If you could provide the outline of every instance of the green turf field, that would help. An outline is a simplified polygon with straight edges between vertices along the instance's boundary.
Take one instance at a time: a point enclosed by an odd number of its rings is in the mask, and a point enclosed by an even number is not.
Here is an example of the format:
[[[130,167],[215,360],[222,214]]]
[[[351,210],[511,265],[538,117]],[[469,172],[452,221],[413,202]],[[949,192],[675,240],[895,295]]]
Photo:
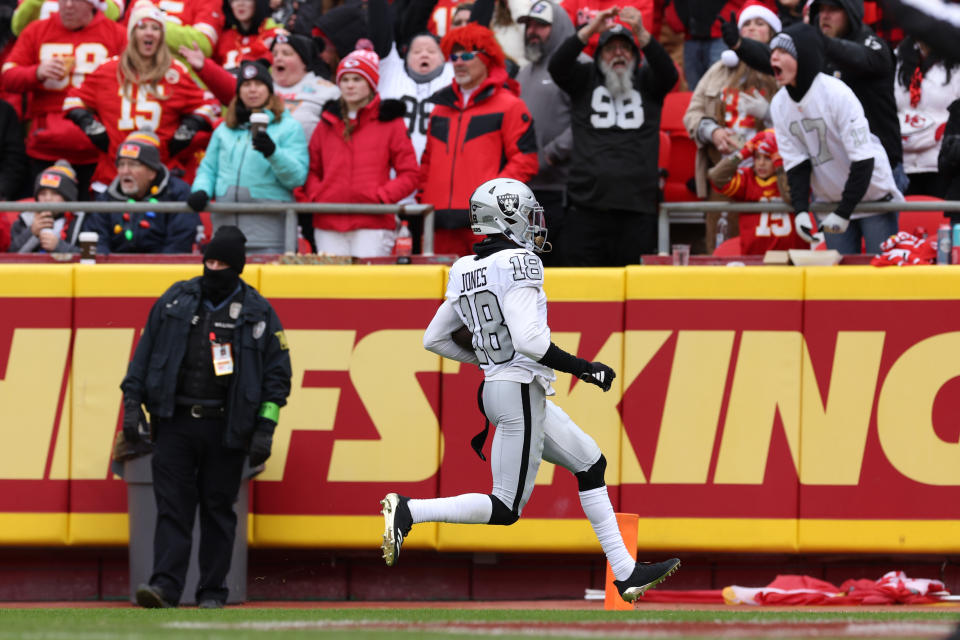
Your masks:
[[[941,609],[897,611],[893,606],[889,612],[844,612],[821,608],[800,608],[788,612],[738,608],[729,610],[659,610],[643,608],[625,613],[587,610],[370,609],[228,609],[223,611],[116,609],[0,609],[0,640],[127,640],[165,638],[244,640],[251,638],[348,638],[355,640],[393,637],[439,639],[492,638],[503,640],[526,638],[719,638],[841,638],[860,637],[901,638],[945,638],[960,619],[958,611]]]

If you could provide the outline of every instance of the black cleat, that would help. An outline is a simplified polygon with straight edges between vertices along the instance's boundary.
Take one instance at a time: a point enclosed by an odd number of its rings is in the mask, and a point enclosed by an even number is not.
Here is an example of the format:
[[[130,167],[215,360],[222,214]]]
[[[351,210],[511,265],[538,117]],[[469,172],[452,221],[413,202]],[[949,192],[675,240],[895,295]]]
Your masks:
[[[412,527],[412,517],[407,505],[409,498],[393,493],[388,493],[381,502],[385,523],[382,546],[383,556],[387,566],[394,566],[397,562],[404,539],[409,533]]]
[[[656,586],[677,570],[681,563],[676,557],[668,560],[656,563],[645,563],[637,562],[631,576],[624,581],[614,580],[615,585],[624,601],[632,603],[643,595],[645,591]]]
[[[149,584],[140,584],[136,592],[136,601],[139,606],[146,608],[171,608],[175,606],[167,602],[159,588]]]

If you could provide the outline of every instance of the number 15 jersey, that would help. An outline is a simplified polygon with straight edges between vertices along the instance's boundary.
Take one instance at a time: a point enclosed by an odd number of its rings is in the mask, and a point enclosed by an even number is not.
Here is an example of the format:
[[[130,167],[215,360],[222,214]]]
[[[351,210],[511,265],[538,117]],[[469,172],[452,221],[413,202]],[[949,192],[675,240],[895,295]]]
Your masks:
[[[446,293],[447,300],[473,335],[473,346],[486,380],[504,380],[526,383],[536,380],[551,394],[550,382],[556,379],[553,370],[537,362],[550,344],[550,330],[547,324],[546,296],[543,290],[543,266],[538,256],[526,250],[518,248],[502,250],[483,258],[471,255],[458,259],[451,268]]]

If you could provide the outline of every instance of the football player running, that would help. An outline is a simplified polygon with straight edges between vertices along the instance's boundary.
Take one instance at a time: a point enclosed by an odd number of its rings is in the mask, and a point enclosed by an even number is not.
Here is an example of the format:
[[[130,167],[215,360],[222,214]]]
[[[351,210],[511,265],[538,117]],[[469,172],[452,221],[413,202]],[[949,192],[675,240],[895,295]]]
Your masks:
[[[622,539],[604,481],[606,461],[596,442],[549,399],[556,369],[608,391],[616,374],[608,365],[578,358],[551,342],[543,283],[543,267],[537,253],[550,250],[542,210],[528,186],[514,179],[498,178],[482,183],[469,199],[473,233],[489,235],[474,247],[475,255],[461,257],[450,270],[445,299],[424,334],[425,348],[446,358],[481,366],[485,374],[481,409],[496,427],[490,453],[493,484],[492,494],[473,493],[430,499],[411,499],[391,492],[381,501],[385,524],[382,547],[387,566],[396,564],[403,543],[413,525],[424,522],[509,525],[517,521],[531,495],[540,462],[545,460],[568,470],[577,477],[581,505],[611,565],[619,593],[625,601],[632,602],[676,570],[681,562],[675,558],[655,563],[634,562]],[[486,436],[486,429],[471,442],[479,454]]]

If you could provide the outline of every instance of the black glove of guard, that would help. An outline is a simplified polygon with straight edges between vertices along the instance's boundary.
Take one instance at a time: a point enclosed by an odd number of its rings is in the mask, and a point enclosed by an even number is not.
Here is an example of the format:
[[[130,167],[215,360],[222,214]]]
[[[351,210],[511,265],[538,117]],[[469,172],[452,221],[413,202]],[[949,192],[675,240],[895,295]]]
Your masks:
[[[104,125],[95,118],[91,112],[85,109],[73,109],[67,113],[67,118],[74,122],[90,140],[92,144],[100,150],[106,152],[109,147],[109,138],[106,132]]]
[[[264,158],[268,158],[276,151],[276,145],[270,137],[265,131],[258,131],[256,135],[253,137],[252,144],[255,149],[263,154]]]
[[[124,411],[122,427],[124,438],[127,442],[132,444],[140,441],[141,438],[139,430],[139,426],[143,413],[140,403],[135,401],[124,399]]]
[[[722,38],[729,49],[734,49],[740,41],[741,38],[737,21],[736,13],[731,11],[729,21],[725,21],[720,15],[718,18],[721,28]]]
[[[186,202],[192,210],[199,213],[204,210],[208,203],[210,198],[206,191],[202,190],[191,192],[187,198]]]
[[[609,390],[616,375],[615,371],[610,367],[600,362],[589,362],[590,370],[586,371],[579,375],[579,379],[595,385],[599,387],[605,392]]]
[[[270,457],[272,445],[272,433],[258,428],[253,435],[249,451],[249,463],[251,467],[256,467],[264,463]]]
[[[207,122],[202,118],[194,114],[187,114],[181,121],[173,136],[168,142],[168,150],[171,157],[177,154],[188,147],[195,135],[201,130],[207,127]]]

